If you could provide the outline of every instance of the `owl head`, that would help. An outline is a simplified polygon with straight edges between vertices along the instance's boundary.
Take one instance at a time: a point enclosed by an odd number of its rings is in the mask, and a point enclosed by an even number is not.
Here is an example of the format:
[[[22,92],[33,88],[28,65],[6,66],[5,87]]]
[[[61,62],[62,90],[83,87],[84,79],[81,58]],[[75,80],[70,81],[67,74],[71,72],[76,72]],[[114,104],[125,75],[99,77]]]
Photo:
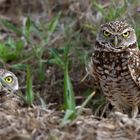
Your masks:
[[[8,90],[13,91],[14,91],[18,90],[19,86],[17,77],[16,77],[14,73],[13,75],[13,73],[9,71],[4,69],[0,69],[0,83],[2,87]]]
[[[100,44],[104,44],[104,46],[108,48],[110,50],[114,50],[119,51],[124,50],[128,48],[130,48],[137,45],[133,45],[136,44],[137,40],[136,39],[136,35],[134,30],[131,26],[130,24],[129,24],[125,21],[114,21],[112,22],[111,22],[101,25],[101,27],[96,39],[96,41],[100,43]]]

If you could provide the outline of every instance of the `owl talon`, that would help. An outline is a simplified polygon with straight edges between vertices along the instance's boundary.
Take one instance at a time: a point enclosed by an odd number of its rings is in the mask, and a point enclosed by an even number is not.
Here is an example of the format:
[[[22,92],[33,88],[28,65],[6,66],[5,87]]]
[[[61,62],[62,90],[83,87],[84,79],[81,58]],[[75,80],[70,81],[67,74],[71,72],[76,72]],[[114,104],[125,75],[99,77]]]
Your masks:
[[[136,104],[132,109],[132,118],[136,118],[138,114],[139,110],[138,111],[138,106]]]

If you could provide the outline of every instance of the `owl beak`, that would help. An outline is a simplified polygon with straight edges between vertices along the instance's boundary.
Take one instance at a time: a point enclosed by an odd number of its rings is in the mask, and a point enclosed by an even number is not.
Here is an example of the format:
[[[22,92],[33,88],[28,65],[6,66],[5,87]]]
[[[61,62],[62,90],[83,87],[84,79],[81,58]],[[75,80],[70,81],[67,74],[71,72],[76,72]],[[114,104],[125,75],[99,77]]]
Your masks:
[[[114,46],[116,47],[118,44],[118,37],[116,35],[114,38]]]
[[[116,36],[113,36],[113,39],[112,37],[110,41],[112,45],[112,46],[117,47],[119,42],[118,40],[118,36],[114,35]]]

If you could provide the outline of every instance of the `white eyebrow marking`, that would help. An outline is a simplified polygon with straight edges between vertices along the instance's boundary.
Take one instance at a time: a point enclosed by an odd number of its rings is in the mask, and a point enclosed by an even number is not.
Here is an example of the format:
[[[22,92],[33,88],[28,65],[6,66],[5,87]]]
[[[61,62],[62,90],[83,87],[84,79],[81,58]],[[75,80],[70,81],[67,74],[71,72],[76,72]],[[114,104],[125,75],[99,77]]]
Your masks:
[[[124,33],[128,31],[131,31],[132,29],[133,28],[128,28],[122,31],[124,32],[121,33]]]

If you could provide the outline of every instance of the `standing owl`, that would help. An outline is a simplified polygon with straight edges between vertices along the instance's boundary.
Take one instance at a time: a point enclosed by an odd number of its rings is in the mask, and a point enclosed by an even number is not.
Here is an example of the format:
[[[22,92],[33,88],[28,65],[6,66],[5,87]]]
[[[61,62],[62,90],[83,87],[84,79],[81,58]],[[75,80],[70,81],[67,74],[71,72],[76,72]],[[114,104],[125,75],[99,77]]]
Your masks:
[[[99,85],[103,92],[106,96],[107,100],[114,106],[117,111],[127,114],[132,117],[136,117],[139,111],[140,103],[140,52],[137,45],[137,41],[135,32],[131,25],[124,21],[114,21],[101,25],[99,32],[97,36],[96,41],[91,60],[89,64],[89,72],[94,78],[97,84]]]

